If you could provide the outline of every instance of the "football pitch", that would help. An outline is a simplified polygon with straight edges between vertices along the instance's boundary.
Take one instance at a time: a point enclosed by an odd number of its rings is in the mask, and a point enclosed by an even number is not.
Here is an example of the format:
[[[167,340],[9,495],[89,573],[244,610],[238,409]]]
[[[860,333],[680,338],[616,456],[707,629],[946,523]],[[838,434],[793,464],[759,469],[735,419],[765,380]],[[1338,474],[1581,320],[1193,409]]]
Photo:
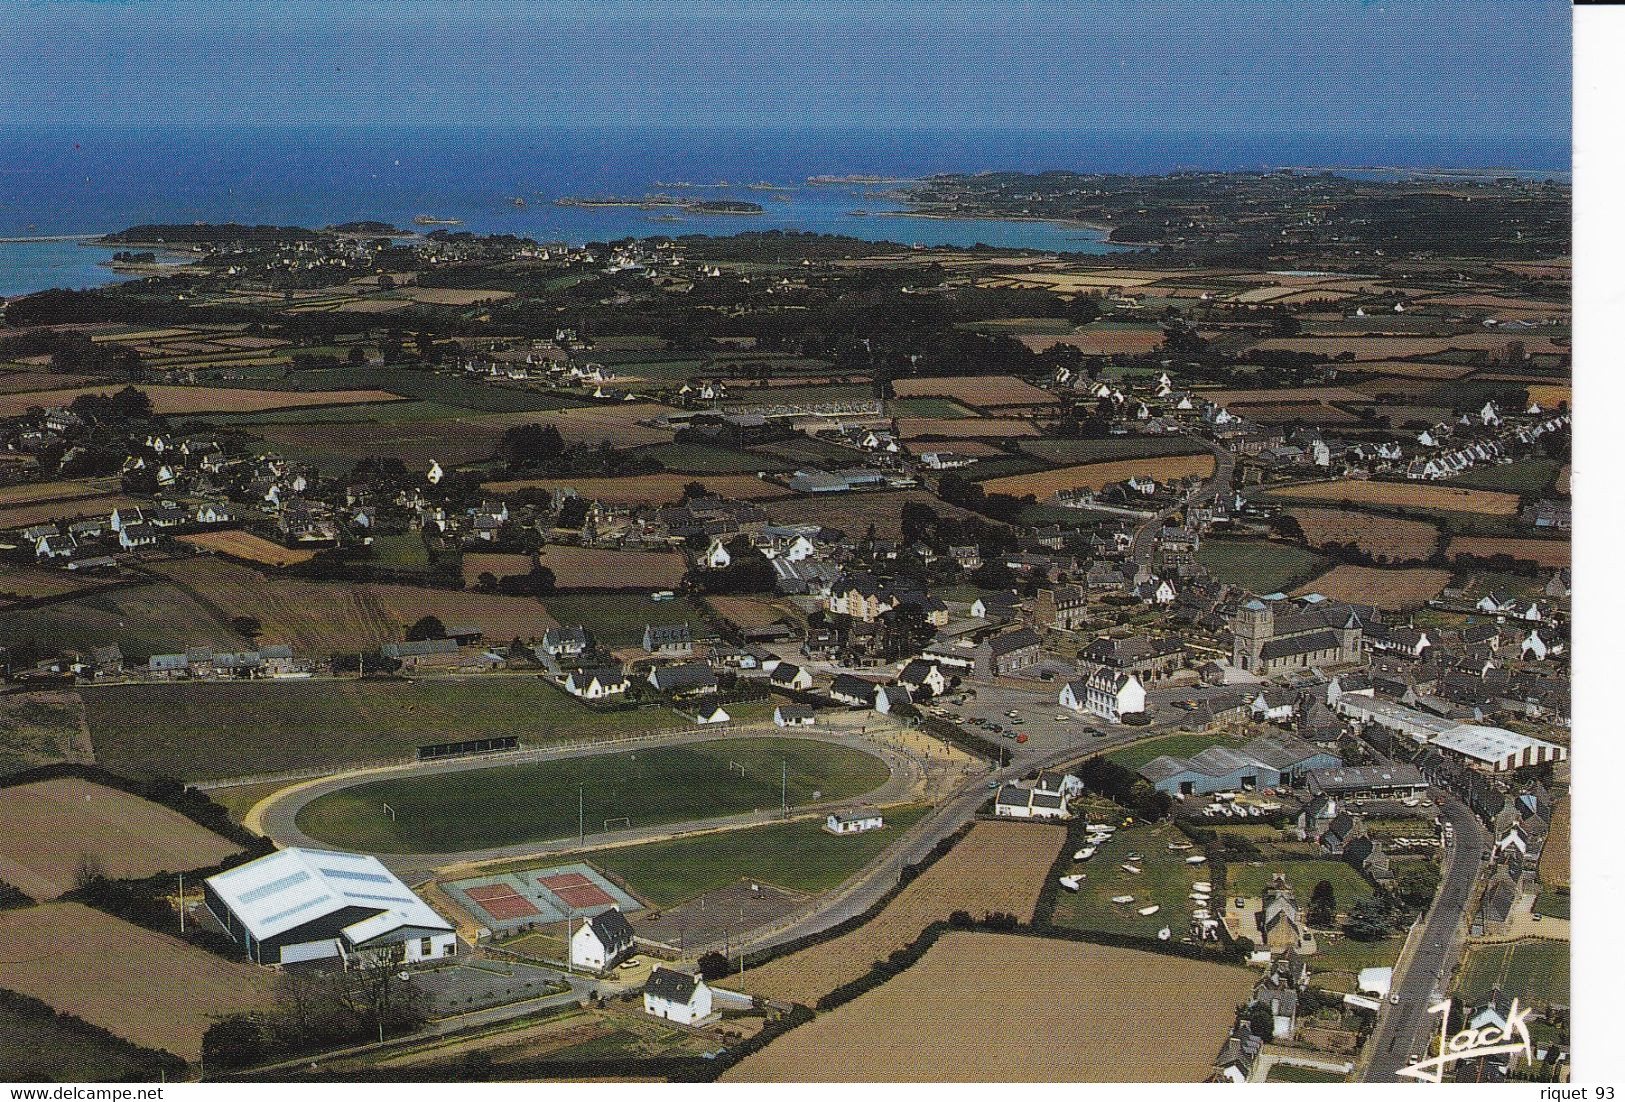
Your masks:
[[[375,853],[450,853],[564,839],[583,831],[588,835],[779,808],[782,787],[790,807],[852,797],[881,786],[890,775],[885,762],[874,754],[818,740],[750,737],[383,780],[339,790],[317,798],[299,812],[296,826],[307,835],[337,847]]]

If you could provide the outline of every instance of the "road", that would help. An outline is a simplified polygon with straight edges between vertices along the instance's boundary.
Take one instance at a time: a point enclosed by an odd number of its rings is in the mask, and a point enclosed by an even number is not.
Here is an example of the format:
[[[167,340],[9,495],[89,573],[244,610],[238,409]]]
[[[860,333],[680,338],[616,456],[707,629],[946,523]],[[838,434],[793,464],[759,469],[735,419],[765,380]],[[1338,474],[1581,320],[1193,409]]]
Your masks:
[[[1401,974],[1396,974],[1392,990],[1400,996],[1398,1004],[1386,1003],[1367,1046],[1362,1082],[1411,1082],[1395,1074],[1416,1054],[1425,1054],[1431,1037],[1438,1029],[1438,1017],[1428,1013],[1453,973],[1462,945],[1464,920],[1488,843],[1487,832],[1463,802],[1442,790],[1437,790],[1440,813],[1454,828],[1455,843],[1446,849],[1446,864],[1439,889],[1415,944]]]
[[[1194,488],[1177,503],[1160,511],[1145,521],[1135,530],[1128,554],[1130,561],[1145,563],[1150,561],[1155,545],[1155,535],[1172,514],[1190,505],[1213,498],[1226,491],[1232,486],[1235,457],[1232,452],[1210,441],[1203,440],[1215,456],[1215,472]]]

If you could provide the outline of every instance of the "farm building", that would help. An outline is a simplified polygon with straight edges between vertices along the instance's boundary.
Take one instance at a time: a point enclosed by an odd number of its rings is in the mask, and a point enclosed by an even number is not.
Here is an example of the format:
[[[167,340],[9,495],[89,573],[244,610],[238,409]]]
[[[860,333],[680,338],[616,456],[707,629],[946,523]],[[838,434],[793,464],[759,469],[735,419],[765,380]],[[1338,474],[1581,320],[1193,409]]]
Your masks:
[[[1186,759],[1163,755],[1149,761],[1139,770],[1140,775],[1160,791],[1176,797],[1206,794],[1235,789],[1251,789],[1291,785],[1312,770],[1332,769],[1342,764],[1337,756],[1297,738],[1260,736],[1237,748],[1211,747]]]
[[[830,833],[840,835],[859,833],[884,828],[884,820],[881,813],[873,811],[853,811],[851,812],[833,812],[827,816],[824,829]]]
[[[570,942],[570,957],[572,965],[601,971],[612,967],[633,950],[635,938],[633,927],[618,908],[611,908],[587,919],[573,935]]]
[[[204,886],[205,908],[255,963],[276,965],[338,957],[344,959],[401,946],[402,959],[410,963],[455,955],[457,939],[454,929],[373,856],[290,847],[206,879]]]
[[[644,990],[644,1011],[652,1016],[686,1025],[700,1024],[712,1014],[712,992],[701,977],[661,967],[654,970]]]
[[[1430,744],[1466,760],[1472,767],[1491,772],[1503,772],[1527,766],[1567,759],[1568,750],[1564,747],[1497,727],[1468,724],[1461,724],[1432,738]]]

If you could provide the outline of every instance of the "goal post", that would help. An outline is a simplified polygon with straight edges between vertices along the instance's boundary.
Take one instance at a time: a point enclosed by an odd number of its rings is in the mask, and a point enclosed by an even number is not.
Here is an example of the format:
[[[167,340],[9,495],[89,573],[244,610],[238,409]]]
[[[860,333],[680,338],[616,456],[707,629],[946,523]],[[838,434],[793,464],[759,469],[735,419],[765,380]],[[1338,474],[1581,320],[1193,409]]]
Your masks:
[[[604,830],[606,833],[612,830],[618,823],[622,829],[630,829],[630,816],[610,817],[604,820]]]
[[[728,765],[729,772],[737,772],[742,778],[746,776],[746,770],[744,764],[734,760],[729,760]]]
[[[390,819],[393,822],[397,821],[397,812],[391,805],[384,801],[382,804],[383,809]]]

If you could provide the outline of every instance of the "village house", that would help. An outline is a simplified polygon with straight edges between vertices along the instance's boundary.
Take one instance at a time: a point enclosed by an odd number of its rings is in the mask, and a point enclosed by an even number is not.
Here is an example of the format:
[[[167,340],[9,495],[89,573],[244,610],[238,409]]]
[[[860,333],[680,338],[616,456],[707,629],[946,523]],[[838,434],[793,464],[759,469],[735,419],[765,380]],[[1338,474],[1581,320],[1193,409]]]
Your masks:
[[[635,943],[635,934],[632,926],[618,908],[611,908],[588,918],[570,938],[570,961],[575,967],[606,972],[632,951]]]
[[[622,668],[618,665],[590,669],[573,670],[566,677],[563,686],[566,691],[581,699],[594,700],[624,693],[630,688],[630,682]]]
[[[645,1013],[680,1025],[693,1026],[702,1024],[713,1015],[713,999],[710,987],[698,976],[676,971],[662,966],[655,969],[647,982],[643,995]]]
[[[694,651],[693,635],[689,624],[685,623],[673,625],[646,625],[642,645],[645,652],[663,657],[691,656]]]
[[[839,835],[848,835],[884,828],[884,820],[882,814],[877,811],[859,810],[861,811],[833,812],[826,817],[824,830],[829,833]]]

